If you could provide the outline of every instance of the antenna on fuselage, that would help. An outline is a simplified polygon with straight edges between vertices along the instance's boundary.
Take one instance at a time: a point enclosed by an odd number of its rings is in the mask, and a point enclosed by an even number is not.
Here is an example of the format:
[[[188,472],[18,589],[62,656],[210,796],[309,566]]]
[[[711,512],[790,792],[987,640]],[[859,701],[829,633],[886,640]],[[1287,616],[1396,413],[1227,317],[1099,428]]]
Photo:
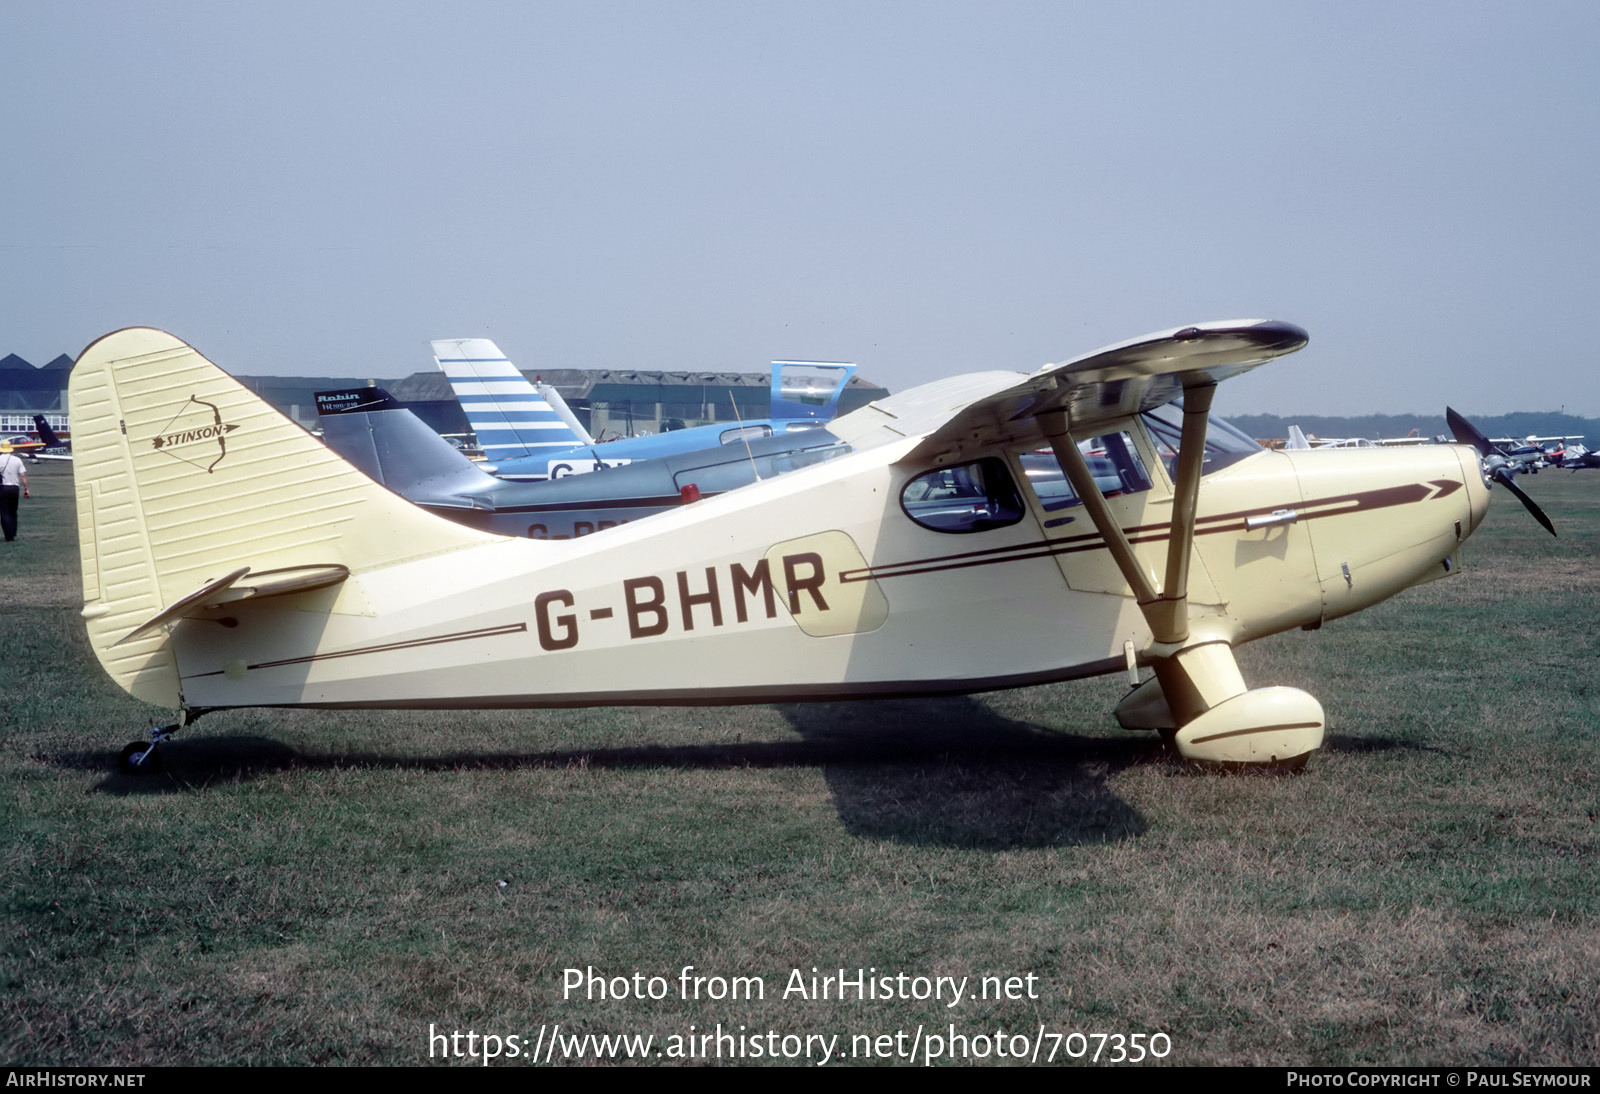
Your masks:
[[[739,425],[741,439],[746,449],[748,459],[751,465],[756,481],[762,481],[749,444],[748,431],[744,429],[741,416],[737,408],[737,404],[730,387],[729,393],[730,405],[733,411],[736,421]]]

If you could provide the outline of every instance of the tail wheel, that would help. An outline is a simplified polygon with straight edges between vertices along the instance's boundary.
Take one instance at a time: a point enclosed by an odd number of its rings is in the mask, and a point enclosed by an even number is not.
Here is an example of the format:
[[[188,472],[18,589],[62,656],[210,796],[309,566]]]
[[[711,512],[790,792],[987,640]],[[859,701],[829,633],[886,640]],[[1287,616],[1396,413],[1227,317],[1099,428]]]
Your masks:
[[[126,774],[155,774],[161,770],[161,755],[155,745],[145,742],[136,741],[125,746],[120,755],[119,770]]]

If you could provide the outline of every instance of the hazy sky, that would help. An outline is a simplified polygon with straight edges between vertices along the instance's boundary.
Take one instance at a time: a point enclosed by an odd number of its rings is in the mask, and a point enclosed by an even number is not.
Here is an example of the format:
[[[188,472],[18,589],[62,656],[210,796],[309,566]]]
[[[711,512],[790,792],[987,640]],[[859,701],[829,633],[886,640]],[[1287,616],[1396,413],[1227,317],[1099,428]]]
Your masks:
[[[1600,3],[1567,3],[823,3],[176,3],[1,0],[0,349],[40,363],[124,325],[162,326],[233,372],[396,376],[429,367],[428,338],[490,336],[522,367],[621,367],[757,371],[773,358],[849,359],[893,390],[966,370],[1035,367],[1145,332],[1210,319],[1270,316],[1309,328],[1309,349],[1223,387],[1218,410],[1283,414],[1553,409],[1600,417],[1593,321],[1600,234]]]

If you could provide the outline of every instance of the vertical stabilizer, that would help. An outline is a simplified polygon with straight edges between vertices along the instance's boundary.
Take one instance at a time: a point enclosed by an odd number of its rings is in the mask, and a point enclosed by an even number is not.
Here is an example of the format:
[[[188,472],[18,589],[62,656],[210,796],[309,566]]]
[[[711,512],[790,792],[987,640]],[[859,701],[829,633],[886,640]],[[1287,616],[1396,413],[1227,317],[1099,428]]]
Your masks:
[[[493,489],[504,484],[478,467],[380,387],[315,393],[326,446],[387,489],[419,504],[442,501],[460,505],[460,496]]]
[[[489,339],[450,339],[431,342],[434,359],[446,375],[487,459],[491,461],[564,450],[594,443],[588,432],[579,424],[562,399],[547,384],[534,387]]]
[[[35,414],[34,418],[35,426],[40,439],[47,448],[62,448],[67,447],[42,414]]]
[[[496,540],[423,512],[371,481],[173,335],[147,328],[131,328],[105,336],[84,350],[73,370],[69,390],[74,428],[75,476],[87,623],[91,643],[107,672],[135,697],[169,707],[182,706],[182,693],[169,635],[162,625],[129,639],[172,606],[245,566],[255,572],[301,566],[346,568],[353,574]]]

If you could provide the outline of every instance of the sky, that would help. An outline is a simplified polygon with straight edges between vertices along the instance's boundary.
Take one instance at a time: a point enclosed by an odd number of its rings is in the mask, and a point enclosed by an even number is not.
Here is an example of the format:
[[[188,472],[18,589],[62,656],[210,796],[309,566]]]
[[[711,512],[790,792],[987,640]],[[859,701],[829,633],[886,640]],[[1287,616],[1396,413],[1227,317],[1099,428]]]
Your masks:
[[[1309,348],[1223,386],[1221,413],[1327,414],[1554,410],[1600,418],[1592,312],[1600,257],[1600,4],[1585,2],[1095,3],[797,2],[342,2],[246,4],[8,0],[0,4],[0,349],[40,364],[126,325],[163,327],[233,373],[395,377],[431,367],[429,338],[492,337],[520,367],[760,371],[773,359],[849,360],[892,391],[969,370],[1033,368],[1148,332],[1216,319],[1266,317],[1298,323],[1312,334]]]

